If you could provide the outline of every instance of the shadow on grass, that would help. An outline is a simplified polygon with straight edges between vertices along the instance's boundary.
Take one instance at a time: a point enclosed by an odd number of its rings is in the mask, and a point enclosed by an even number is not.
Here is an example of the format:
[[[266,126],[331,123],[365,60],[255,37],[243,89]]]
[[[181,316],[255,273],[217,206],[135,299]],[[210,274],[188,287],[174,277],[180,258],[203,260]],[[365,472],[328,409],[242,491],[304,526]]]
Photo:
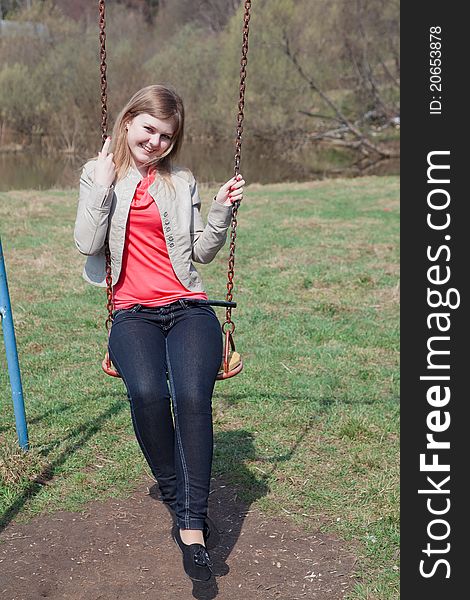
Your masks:
[[[241,533],[244,521],[250,511],[251,504],[269,493],[269,480],[280,464],[291,460],[310,428],[310,423],[307,423],[288,452],[264,460],[272,464],[271,468],[258,477],[245,465],[246,461],[257,460],[253,434],[245,430],[223,431],[215,435],[215,449],[214,470],[216,474],[213,479],[209,502],[209,514],[218,527],[219,544],[211,551],[214,575],[218,577],[227,575],[229,571],[227,561],[234,548]],[[212,578],[208,583],[193,582],[192,596],[200,600],[212,600],[218,596],[219,591],[216,578]]]
[[[40,492],[44,485],[47,485],[53,478],[58,467],[65,463],[68,457],[80,448],[84,446],[96,433],[100,431],[104,423],[109,419],[128,407],[122,400],[112,404],[107,410],[100,415],[92,418],[86,423],[80,425],[70,432],[64,440],[67,444],[57,457],[46,465],[34,480],[30,482],[23,491],[4,512],[0,517],[0,533],[10,523],[27,503],[32,498]]]
[[[308,407],[317,413],[328,410],[334,405],[341,403],[341,400],[332,395],[328,396],[321,394],[314,396],[310,393],[297,393],[261,392],[256,389],[248,389],[241,392],[234,393],[229,396],[221,394],[219,399],[228,406],[235,406],[250,400],[254,397],[258,399],[260,403],[267,402],[276,403],[280,405],[286,405],[286,403],[297,403]]]
[[[34,424],[38,423],[45,420],[51,416],[56,416],[57,414],[66,412],[71,410],[71,406],[66,404],[62,404],[55,406],[51,407],[42,413],[34,417],[28,416],[27,421],[28,426]],[[0,433],[11,430],[11,426],[9,425],[0,428]]]
[[[289,403],[295,403],[307,407],[310,412],[318,417],[338,406],[355,405],[372,405],[377,403],[377,399],[374,397],[361,396],[357,398],[351,395],[347,395],[344,390],[334,391],[335,385],[328,386],[334,389],[327,394],[323,393],[315,395],[311,393],[291,393],[285,394],[274,392],[262,392],[249,390],[232,394],[229,398],[223,395],[218,398],[228,406],[236,406],[256,397],[262,405],[263,402],[271,402],[274,410],[276,405],[283,406]],[[396,404],[399,400],[399,396],[395,394],[389,394],[389,399],[381,399]]]

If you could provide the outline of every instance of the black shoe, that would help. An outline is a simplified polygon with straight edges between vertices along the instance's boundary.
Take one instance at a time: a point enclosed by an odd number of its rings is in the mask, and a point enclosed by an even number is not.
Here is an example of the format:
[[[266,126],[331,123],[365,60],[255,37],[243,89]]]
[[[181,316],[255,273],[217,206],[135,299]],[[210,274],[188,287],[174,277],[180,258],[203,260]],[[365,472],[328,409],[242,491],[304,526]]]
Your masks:
[[[210,550],[216,547],[220,540],[220,535],[218,530],[215,524],[208,515],[205,520],[203,533],[205,544],[207,549]]]
[[[180,535],[180,531],[178,526],[174,525],[172,529],[172,537],[180,549],[183,555],[183,565],[186,573],[193,581],[208,581],[212,576],[212,563],[206,548],[202,545],[197,543],[188,545],[183,542]]]

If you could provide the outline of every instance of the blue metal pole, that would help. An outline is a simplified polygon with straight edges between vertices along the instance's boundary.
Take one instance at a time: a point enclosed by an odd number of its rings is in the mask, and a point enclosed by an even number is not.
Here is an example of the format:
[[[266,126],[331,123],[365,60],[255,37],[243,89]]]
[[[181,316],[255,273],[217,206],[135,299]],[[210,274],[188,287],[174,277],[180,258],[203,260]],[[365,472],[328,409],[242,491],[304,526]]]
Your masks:
[[[1,241],[0,236],[0,320],[2,324],[9,375],[18,437],[20,447],[26,450],[29,448],[27,427],[22,387],[15,335],[6,272]]]

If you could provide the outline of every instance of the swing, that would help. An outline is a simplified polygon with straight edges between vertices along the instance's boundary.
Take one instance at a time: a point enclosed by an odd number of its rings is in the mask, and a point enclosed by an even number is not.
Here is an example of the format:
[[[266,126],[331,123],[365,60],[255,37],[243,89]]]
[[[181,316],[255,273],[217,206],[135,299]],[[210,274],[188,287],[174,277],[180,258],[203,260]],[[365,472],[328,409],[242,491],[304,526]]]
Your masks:
[[[230,243],[230,250],[228,264],[226,301],[213,300],[200,301],[198,302],[214,306],[222,306],[226,308],[225,320],[222,326],[222,332],[224,336],[224,345],[221,365],[216,380],[222,380],[230,378],[241,372],[243,368],[243,363],[240,355],[236,350],[233,336],[235,329],[235,324],[231,317],[232,308],[236,308],[237,304],[233,300],[233,287],[237,217],[240,200],[232,204],[232,213]],[[238,175],[240,171],[240,162],[244,114],[246,70],[247,62],[249,25],[251,5],[251,0],[244,0],[244,20],[242,44],[237,123],[235,144],[234,175]],[[105,28],[105,0],[99,0],[100,77],[101,87],[101,103],[102,113],[101,124],[102,144],[107,139],[107,103],[106,52],[105,43],[106,39]],[[107,308],[108,314],[105,324],[109,335],[113,320],[113,302],[111,264],[111,258],[107,241],[105,248],[106,264]],[[107,351],[101,365],[104,372],[112,377],[121,377],[112,364]]]

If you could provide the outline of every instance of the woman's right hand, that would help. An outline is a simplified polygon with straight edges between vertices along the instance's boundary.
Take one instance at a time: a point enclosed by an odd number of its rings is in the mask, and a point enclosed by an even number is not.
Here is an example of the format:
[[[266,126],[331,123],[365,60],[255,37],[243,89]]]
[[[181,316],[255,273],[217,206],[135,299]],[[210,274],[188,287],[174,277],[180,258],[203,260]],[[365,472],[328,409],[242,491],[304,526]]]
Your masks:
[[[94,173],[94,182],[99,185],[110,187],[114,182],[116,175],[116,169],[113,160],[113,153],[108,153],[111,142],[111,137],[107,137],[103,145],[102,149],[98,154],[97,160]]]

